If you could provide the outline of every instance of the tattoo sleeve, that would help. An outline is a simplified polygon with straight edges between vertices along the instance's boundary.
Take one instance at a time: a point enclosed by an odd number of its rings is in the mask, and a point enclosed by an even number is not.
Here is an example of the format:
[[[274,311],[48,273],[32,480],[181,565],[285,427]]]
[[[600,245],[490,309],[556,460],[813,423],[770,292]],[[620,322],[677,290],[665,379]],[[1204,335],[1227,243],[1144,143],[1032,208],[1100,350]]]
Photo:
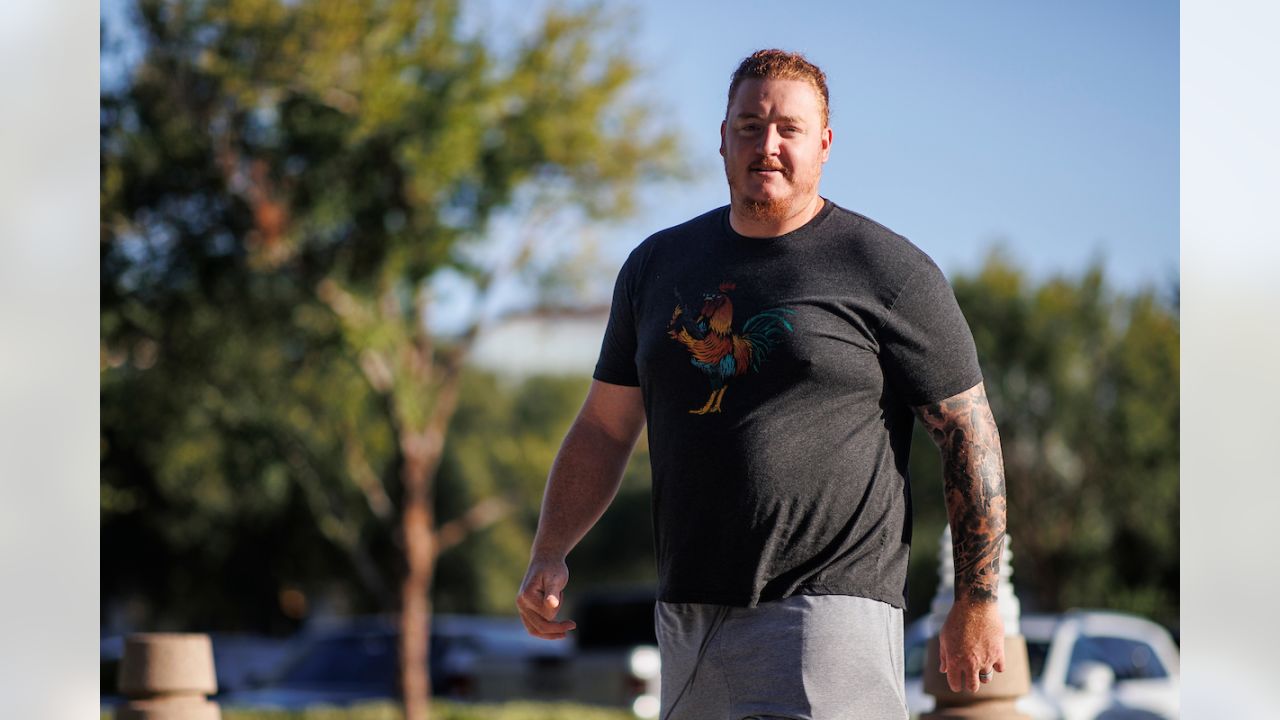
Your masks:
[[[982,602],[996,600],[1000,560],[1006,528],[1006,503],[1004,473],[999,434],[982,384],[934,404],[915,408],[915,412],[941,451],[945,499],[952,532],[956,598]]]

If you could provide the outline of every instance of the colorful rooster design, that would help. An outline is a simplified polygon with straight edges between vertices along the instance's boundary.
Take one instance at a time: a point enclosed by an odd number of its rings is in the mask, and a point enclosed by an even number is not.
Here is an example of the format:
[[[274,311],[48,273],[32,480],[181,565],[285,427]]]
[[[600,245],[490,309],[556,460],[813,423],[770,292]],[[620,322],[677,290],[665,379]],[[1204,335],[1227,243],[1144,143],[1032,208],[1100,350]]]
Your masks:
[[[688,411],[692,414],[718,413],[729,380],[752,371],[758,371],[772,349],[777,345],[784,329],[789,332],[793,329],[786,316],[795,312],[787,309],[774,309],[763,311],[747,320],[738,334],[733,331],[733,305],[727,293],[737,288],[733,282],[723,282],[716,292],[704,293],[701,311],[695,320],[691,320],[677,291],[677,304],[668,326],[668,335],[685,346],[692,355],[691,363],[709,377],[712,389],[710,397],[701,408]]]

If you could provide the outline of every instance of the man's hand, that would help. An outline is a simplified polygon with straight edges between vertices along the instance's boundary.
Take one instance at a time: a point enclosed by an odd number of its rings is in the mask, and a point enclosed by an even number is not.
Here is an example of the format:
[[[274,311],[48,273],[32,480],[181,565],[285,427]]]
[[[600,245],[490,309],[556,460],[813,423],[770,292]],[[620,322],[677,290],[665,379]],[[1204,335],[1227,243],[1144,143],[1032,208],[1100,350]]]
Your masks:
[[[982,682],[989,682],[994,672],[1004,672],[1004,629],[996,601],[973,602],[957,600],[950,610],[939,635],[940,671],[946,676],[948,685],[953,692],[977,692]],[[987,679],[978,677],[981,672]]]
[[[563,639],[567,632],[576,628],[576,623],[569,620],[557,621],[556,616],[562,603],[563,591],[568,579],[568,568],[563,558],[551,560],[535,558],[531,563],[522,584],[516,603],[525,627],[531,635],[545,639]]]

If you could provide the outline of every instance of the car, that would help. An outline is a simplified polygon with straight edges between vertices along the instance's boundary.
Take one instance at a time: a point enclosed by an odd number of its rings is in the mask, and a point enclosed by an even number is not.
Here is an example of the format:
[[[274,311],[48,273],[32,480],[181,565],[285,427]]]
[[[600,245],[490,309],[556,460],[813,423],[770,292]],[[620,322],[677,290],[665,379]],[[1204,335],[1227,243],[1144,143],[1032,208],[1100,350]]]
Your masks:
[[[319,704],[345,706],[359,702],[399,698],[398,671],[398,627],[392,617],[379,616],[331,621],[310,627],[296,638],[291,651],[276,671],[248,688],[219,695],[218,702],[228,708],[273,708],[293,710]],[[503,701],[513,699],[548,699],[556,696],[556,684],[546,681],[547,669],[559,666],[571,648],[567,641],[540,641],[528,636],[518,618],[451,615],[438,615],[433,619],[429,650],[429,667],[433,694],[464,700]]]
[[[531,700],[560,700],[564,692],[563,671],[573,651],[573,642],[567,639],[549,641],[531,637],[518,617],[437,616],[432,631],[434,653],[432,659],[433,686],[438,687],[438,694],[456,699],[487,701]]]
[[[1019,626],[1027,644],[1032,690],[1017,702],[1018,709],[1036,720],[1176,720],[1179,716],[1179,650],[1170,633],[1158,624],[1128,613],[1097,610],[1075,610],[1060,614],[1023,614]],[[923,692],[924,647],[936,630],[929,615],[911,623],[905,634],[905,664],[908,707],[913,718],[934,708],[933,698]]]

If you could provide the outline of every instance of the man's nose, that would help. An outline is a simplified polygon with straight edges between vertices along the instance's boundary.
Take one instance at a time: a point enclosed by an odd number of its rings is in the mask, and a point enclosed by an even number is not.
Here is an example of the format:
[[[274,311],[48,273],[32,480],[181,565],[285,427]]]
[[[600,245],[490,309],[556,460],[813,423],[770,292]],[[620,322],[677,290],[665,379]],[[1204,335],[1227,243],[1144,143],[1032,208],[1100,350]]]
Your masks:
[[[766,157],[775,155],[779,152],[781,136],[774,125],[771,124],[766,126],[760,136],[758,151]]]

